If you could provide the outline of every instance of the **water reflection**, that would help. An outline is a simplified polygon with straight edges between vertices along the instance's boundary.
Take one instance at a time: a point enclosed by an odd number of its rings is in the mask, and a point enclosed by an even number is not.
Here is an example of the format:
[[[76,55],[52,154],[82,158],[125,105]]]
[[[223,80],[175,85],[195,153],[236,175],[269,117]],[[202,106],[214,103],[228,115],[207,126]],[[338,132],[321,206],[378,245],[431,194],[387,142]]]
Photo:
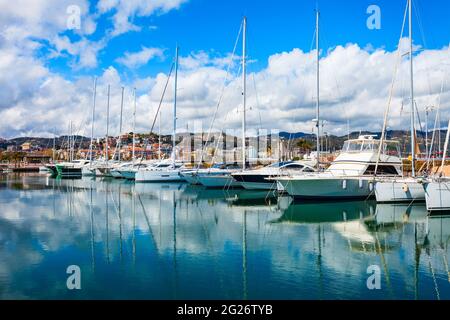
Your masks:
[[[291,299],[348,299],[449,299],[450,295],[448,256],[450,231],[449,218],[428,216],[424,205],[377,204],[371,201],[327,203],[293,203],[289,197],[277,197],[266,192],[250,192],[243,190],[211,190],[184,184],[137,184],[108,179],[59,180],[37,175],[9,175],[0,177],[0,298],[43,298],[80,299],[103,298],[173,299],[197,298],[252,299],[286,298]],[[82,271],[82,290],[74,292],[66,289],[66,266],[78,264]],[[367,266],[380,265],[382,273],[382,289],[371,291],[366,288]]]

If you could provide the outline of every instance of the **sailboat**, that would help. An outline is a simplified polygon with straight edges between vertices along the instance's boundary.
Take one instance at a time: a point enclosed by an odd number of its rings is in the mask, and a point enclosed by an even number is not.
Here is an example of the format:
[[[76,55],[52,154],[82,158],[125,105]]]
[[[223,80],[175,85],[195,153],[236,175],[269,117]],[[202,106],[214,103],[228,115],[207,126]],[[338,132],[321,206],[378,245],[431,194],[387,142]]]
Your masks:
[[[412,173],[411,177],[397,177],[393,179],[391,178],[375,177],[375,194],[377,202],[400,202],[423,201],[425,200],[425,193],[422,185],[416,176],[415,163],[416,165],[416,144],[415,121],[414,89],[413,72],[413,54],[412,31],[412,0],[408,0],[409,22],[409,38],[410,86],[410,92],[411,114],[410,120],[411,140],[411,159]],[[384,137],[384,130],[383,129],[382,140]],[[386,118],[385,120],[384,129],[386,125]]]
[[[381,141],[370,135],[362,135],[355,139],[351,139],[346,141],[338,157],[334,160],[329,168],[323,172],[305,173],[276,177],[272,179],[277,181],[277,187],[295,198],[302,199],[325,199],[329,200],[346,199],[364,199],[370,197],[373,191],[373,185],[371,181],[378,158],[380,171],[384,176],[401,176],[401,160],[399,156],[400,150],[398,141]],[[317,143],[317,170],[320,170],[320,129],[319,122],[320,111],[319,62],[319,13],[317,10],[316,17],[317,87],[316,115]],[[381,154],[377,158],[377,150],[382,150]]]
[[[71,120],[69,127],[68,146],[68,151],[69,161],[56,164],[55,166],[58,175],[62,177],[82,177],[82,169],[88,161],[86,160],[74,160],[75,137],[73,134],[73,124]]]
[[[89,150],[89,159],[90,157],[89,163],[82,168],[82,175],[85,176],[95,176],[95,170],[93,167],[94,162],[93,155],[93,148],[94,132],[95,118],[96,98],[97,78],[94,79],[93,101],[91,131],[91,136]]]
[[[198,169],[197,172],[191,174],[192,178],[191,178],[196,184],[200,184],[206,187],[211,188],[240,187],[240,183],[233,178],[231,174],[236,172],[240,169],[230,167],[225,165],[225,168]],[[243,88],[242,95],[243,99],[242,122],[242,170],[245,170],[246,166],[246,40],[247,22],[247,18],[243,17],[243,34],[242,43],[243,47],[242,58],[242,82]]]
[[[184,181],[183,177],[180,175],[180,171],[181,165],[176,162],[176,121],[177,93],[178,61],[179,49],[177,45],[176,50],[175,61],[174,94],[173,117],[172,149],[172,158],[170,163],[161,163],[156,166],[148,166],[143,168],[139,168],[135,174],[135,182],[177,182]]]
[[[423,185],[425,196],[427,210],[431,212],[442,211],[450,211],[450,178],[443,176],[443,171],[445,164],[450,135],[450,120],[448,126],[445,142],[444,148],[444,152],[441,165],[437,173],[433,176],[429,178],[423,180]]]

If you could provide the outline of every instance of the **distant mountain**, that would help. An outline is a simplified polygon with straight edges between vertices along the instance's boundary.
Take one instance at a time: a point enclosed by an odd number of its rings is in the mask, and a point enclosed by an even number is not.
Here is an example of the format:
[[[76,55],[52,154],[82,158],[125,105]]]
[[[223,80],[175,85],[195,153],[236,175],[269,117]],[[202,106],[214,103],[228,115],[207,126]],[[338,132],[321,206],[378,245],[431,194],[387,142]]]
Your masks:
[[[279,135],[281,138],[286,139],[296,139],[308,137],[313,137],[316,135],[310,134],[309,134],[301,132],[292,133],[288,132],[280,132]]]

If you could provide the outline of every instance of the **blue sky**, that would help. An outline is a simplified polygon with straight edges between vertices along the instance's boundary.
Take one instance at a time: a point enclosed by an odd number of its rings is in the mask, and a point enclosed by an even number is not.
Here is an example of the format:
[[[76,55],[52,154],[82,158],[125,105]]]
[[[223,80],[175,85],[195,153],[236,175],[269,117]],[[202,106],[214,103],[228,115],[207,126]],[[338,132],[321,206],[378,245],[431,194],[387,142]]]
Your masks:
[[[378,0],[280,0],[276,1],[236,0],[96,0],[16,0],[20,3],[0,0],[0,86],[5,89],[0,92],[0,136],[51,135],[54,127],[57,133],[64,133],[70,120],[87,129],[92,102],[92,79],[98,76],[98,109],[96,134],[101,135],[104,130],[105,117],[106,85],[111,84],[111,111],[114,116],[119,112],[121,86],[125,86],[127,107],[133,87],[138,89],[138,131],[149,131],[149,120],[153,119],[173,56],[176,42],[180,46],[179,103],[179,127],[187,127],[190,122],[198,120],[208,127],[223,86],[227,62],[234,45],[243,15],[248,18],[248,99],[251,109],[248,114],[248,125],[290,131],[311,132],[311,120],[314,116],[315,74],[315,54],[312,46],[315,24],[315,10],[317,5],[321,13],[321,109],[328,126],[327,131],[345,136],[348,122],[351,130],[380,130],[396,59],[396,53],[406,1]],[[445,0],[413,0],[414,44],[422,49],[415,52],[415,75],[416,101],[421,111],[426,106],[441,103],[442,119],[450,114],[449,55],[450,29],[448,17],[450,3]],[[235,67],[227,83],[216,128],[240,128],[239,111],[241,103],[240,80]],[[407,99],[405,85],[408,78],[407,57],[403,56],[397,71],[390,128],[407,129],[408,118],[402,107]],[[68,7],[76,4],[81,10],[81,30],[67,30]],[[381,30],[371,30],[367,26],[369,5],[377,5],[381,11]],[[170,132],[171,99],[164,100],[163,132]],[[408,52],[403,39],[401,53]],[[170,82],[168,96],[174,96]],[[111,122],[114,127],[119,120],[114,117]],[[240,42],[236,54],[241,55]]]
[[[321,47],[326,50],[335,46],[356,43],[363,47],[370,45],[377,48],[395,49],[398,39],[406,1],[376,0],[347,0],[343,1],[323,0],[281,0],[277,1],[237,0],[218,1],[204,0],[190,0],[177,10],[148,17],[133,17],[134,23],[142,27],[141,32],[129,32],[111,39],[106,47],[99,54],[99,68],[76,70],[80,74],[94,74],[111,65],[131,78],[135,76],[153,76],[159,72],[166,72],[169,67],[175,44],[179,44],[182,56],[200,50],[222,53],[231,52],[242,17],[247,15],[248,23],[248,50],[250,59],[256,60],[249,70],[257,71],[266,66],[268,57],[274,53],[300,48],[304,51],[310,51],[314,29],[316,5],[321,12]],[[421,28],[414,15],[415,43],[424,46],[421,29],[426,33],[425,43],[428,49],[440,48],[448,44],[450,37],[450,31],[447,21],[450,3],[444,0],[422,1],[415,0],[414,4],[421,19]],[[166,58],[153,60],[133,72],[114,61],[126,52],[135,52],[141,50],[142,46],[165,48]],[[369,30],[366,26],[366,21],[369,16],[366,12],[367,7],[374,4],[381,8],[381,30]],[[112,28],[111,18],[114,11],[99,18],[96,32],[89,39],[100,40],[107,30]],[[68,64],[69,59],[55,59],[48,62],[50,68],[60,72],[74,75]],[[63,33],[73,40],[80,39],[71,30]],[[95,13],[96,0],[90,4],[90,11]]]

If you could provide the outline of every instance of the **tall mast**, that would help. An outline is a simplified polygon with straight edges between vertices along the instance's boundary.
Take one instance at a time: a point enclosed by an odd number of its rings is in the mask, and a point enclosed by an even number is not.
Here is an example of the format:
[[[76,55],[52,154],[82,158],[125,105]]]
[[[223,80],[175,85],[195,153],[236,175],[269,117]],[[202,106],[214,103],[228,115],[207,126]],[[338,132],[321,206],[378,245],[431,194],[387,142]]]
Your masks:
[[[317,95],[316,104],[316,117],[317,123],[316,121],[317,135],[317,169],[320,169],[320,98],[319,94],[320,90],[320,66],[319,39],[319,18],[320,14],[319,10],[316,10],[316,55],[317,53],[316,60],[316,73],[317,71],[316,79],[317,83],[316,84],[316,97]]]
[[[108,85],[107,94],[107,115],[106,134],[106,139],[105,144],[106,142],[105,153],[106,164],[108,167],[109,153],[109,144],[108,140],[109,134],[109,116],[110,98],[110,85]]]
[[[120,119],[119,130],[119,136],[118,151],[118,158],[119,164],[121,161],[121,147],[122,129],[123,109],[124,90],[124,89],[123,85],[122,87],[121,98]]]
[[[416,141],[415,136],[415,118],[414,97],[414,93],[413,70],[413,53],[412,30],[412,0],[408,0],[409,4],[409,38],[410,48],[409,52],[410,64],[410,89],[411,111],[410,123],[411,129],[411,147],[412,169],[412,176],[415,177],[415,145]]]
[[[69,141],[68,139],[69,143],[68,142],[69,149],[69,162],[72,162],[72,121],[70,121],[69,124]]]
[[[133,133],[132,140],[133,138],[132,145],[132,160],[134,163],[135,157],[135,139],[136,121],[136,88],[134,88],[134,102],[133,119]]]
[[[158,159],[161,160],[161,109],[159,112],[159,120],[158,137]]]
[[[90,166],[92,166],[92,162],[93,158],[92,154],[93,152],[93,144],[94,128],[95,116],[96,98],[96,91],[97,81],[97,77],[95,77],[94,80],[93,100],[92,118],[91,131],[91,138],[89,150],[90,158]]]
[[[56,144],[56,134],[54,129],[53,145],[52,155],[53,163],[55,162]]]
[[[176,125],[176,121],[177,119],[176,114],[177,94],[177,89],[178,59],[178,44],[176,47],[175,68],[174,96],[173,117],[173,122],[172,147],[172,163],[174,168],[175,166],[175,161],[176,159],[175,153]]]
[[[242,75],[243,99],[242,122],[242,167],[244,171],[246,168],[246,41],[247,23],[247,19],[245,16],[243,19],[243,42],[242,65]]]

